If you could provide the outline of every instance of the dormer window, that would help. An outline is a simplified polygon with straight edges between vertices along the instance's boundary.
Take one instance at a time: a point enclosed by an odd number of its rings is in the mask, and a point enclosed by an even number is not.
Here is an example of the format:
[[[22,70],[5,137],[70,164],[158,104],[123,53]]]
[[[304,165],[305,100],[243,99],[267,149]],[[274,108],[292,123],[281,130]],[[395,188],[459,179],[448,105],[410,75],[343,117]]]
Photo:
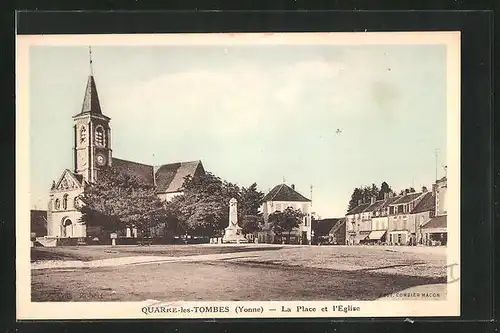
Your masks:
[[[95,137],[96,146],[97,145],[104,146],[104,131],[102,127],[100,126],[96,128]]]

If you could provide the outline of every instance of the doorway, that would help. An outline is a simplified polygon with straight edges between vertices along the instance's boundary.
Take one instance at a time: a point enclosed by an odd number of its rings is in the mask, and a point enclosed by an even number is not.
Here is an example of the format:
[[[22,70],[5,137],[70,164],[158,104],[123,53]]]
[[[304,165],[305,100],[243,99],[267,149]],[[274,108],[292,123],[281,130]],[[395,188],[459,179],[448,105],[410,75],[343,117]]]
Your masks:
[[[71,220],[70,219],[66,219],[63,223],[63,229],[62,227],[63,233],[62,237],[66,238],[73,237],[73,225]]]

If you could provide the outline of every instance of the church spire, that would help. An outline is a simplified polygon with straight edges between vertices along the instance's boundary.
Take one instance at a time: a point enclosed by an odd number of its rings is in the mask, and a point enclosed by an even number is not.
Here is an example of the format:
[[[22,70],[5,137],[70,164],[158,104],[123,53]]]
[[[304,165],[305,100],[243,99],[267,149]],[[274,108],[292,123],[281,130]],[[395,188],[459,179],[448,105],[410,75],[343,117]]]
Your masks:
[[[97,90],[93,74],[92,55],[91,48],[89,45],[89,56],[90,74],[88,78],[87,84],[84,97],[81,113],[102,114],[98,96]]]

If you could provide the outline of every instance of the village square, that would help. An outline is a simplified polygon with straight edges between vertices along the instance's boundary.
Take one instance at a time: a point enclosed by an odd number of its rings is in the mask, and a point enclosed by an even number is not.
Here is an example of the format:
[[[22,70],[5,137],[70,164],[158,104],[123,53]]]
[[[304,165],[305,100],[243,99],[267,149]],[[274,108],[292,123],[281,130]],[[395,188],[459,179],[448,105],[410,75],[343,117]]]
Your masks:
[[[46,209],[31,209],[31,228],[32,301],[43,301],[232,300],[371,300],[396,298],[403,293],[402,299],[415,298],[442,299],[446,297],[447,269],[446,265],[447,225],[446,192],[447,188],[446,167],[436,167],[436,177],[420,188],[393,189],[385,180],[379,185],[366,178],[366,185],[354,185],[351,197],[345,197],[346,211],[342,216],[320,216],[314,210],[313,186],[298,189],[292,181],[280,180],[266,191],[260,189],[260,178],[244,186],[236,179],[226,180],[224,176],[212,173],[202,160],[166,161],[162,164],[144,164],[114,156],[112,140],[113,121],[101,106],[90,54],[90,71],[79,112],[72,115],[73,142],[65,148],[73,151],[72,169],[65,169],[47,190],[48,204]]]

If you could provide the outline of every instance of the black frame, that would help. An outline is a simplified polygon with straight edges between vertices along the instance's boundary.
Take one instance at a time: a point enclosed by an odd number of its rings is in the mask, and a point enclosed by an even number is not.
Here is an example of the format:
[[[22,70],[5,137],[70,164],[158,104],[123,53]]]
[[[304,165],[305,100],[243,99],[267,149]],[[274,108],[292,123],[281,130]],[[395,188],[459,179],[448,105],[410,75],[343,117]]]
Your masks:
[[[493,258],[493,147],[493,124],[492,34],[493,16],[491,11],[291,11],[207,11],[133,12],[129,11],[101,12],[43,12],[26,11],[17,13],[17,34],[135,33],[200,32],[272,32],[369,31],[433,31],[438,30],[461,31],[462,68],[461,73],[461,131],[462,135],[461,146],[461,248],[462,317],[458,318],[419,318],[411,320],[419,323],[424,321],[437,322],[470,322],[467,330],[472,331],[487,326],[471,326],[489,322],[494,317]],[[15,225],[14,221],[15,211],[15,163],[9,166],[3,165],[3,188],[11,189],[2,200],[3,209],[0,230],[3,260],[10,267],[15,267]],[[335,319],[308,319],[306,324],[300,319],[255,320],[255,325],[247,326],[250,330],[272,329],[278,323],[282,324],[281,329],[324,328]],[[13,162],[15,161],[15,113],[2,112],[2,132],[9,135],[10,142],[3,141]],[[18,328],[40,329],[42,324],[14,323],[15,317],[15,289],[7,286],[3,289],[12,291],[1,300],[12,311],[3,311],[2,316]],[[375,320],[385,322],[374,325],[372,319],[364,318],[342,319],[341,328],[354,321],[358,324],[371,323],[368,329],[387,329],[387,322],[402,322],[404,318],[387,318]],[[143,321],[112,323],[105,321],[98,328],[109,330],[113,327],[141,328]],[[194,328],[190,323],[179,321],[170,321],[171,329]],[[10,275],[4,275],[8,285],[13,286],[15,282],[15,268]],[[53,323],[49,329],[66,329],[70,324]],[[222,328],[220,324],[211,324],[202,329],[214,328],[218,330]],[[166,323],[154,322],[154,328],[164,329]],[[75,328],[83,330],[88,329],[90,324],[86,323]],[[221,322],[234,322],[239,320],[217,320]],[[15,95],[7,93],[7,100]],[[404,329],[418,328],[414,325]]]

